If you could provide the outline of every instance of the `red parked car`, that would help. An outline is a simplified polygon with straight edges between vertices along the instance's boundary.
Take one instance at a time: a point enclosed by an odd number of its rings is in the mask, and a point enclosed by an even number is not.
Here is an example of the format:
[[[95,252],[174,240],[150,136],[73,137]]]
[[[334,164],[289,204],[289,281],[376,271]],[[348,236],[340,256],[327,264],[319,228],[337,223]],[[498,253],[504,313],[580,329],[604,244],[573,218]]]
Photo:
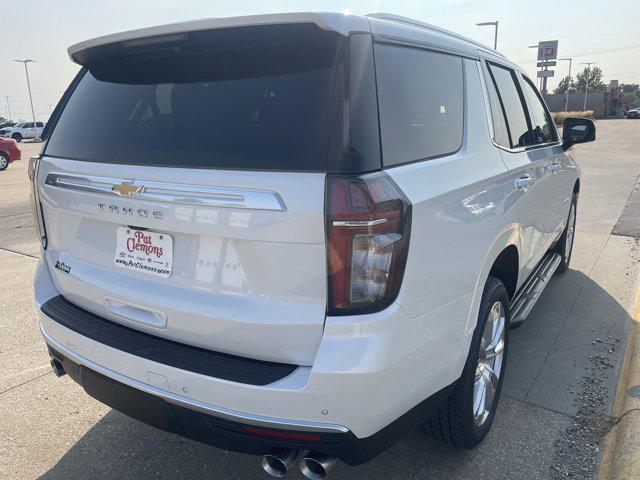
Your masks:
[[[10,138],[0,138],[0,171],[5,170],[11,162],[21,159],[21,152],[15,140]]]

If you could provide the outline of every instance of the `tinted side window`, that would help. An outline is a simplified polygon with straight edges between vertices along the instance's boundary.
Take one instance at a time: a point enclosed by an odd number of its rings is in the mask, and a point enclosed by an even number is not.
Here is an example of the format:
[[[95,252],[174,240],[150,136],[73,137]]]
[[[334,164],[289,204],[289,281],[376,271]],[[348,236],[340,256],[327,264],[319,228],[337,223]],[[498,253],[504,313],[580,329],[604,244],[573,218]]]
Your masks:
[[[530,119],[532,126],[532,133],[531,138],[532,144],[538,144],[550,142],[557,140],[555,129],[552,124],[551,120],[535,88],[526,77],[522,77],[523,79],[522,86],[523,92],[527,100],[529,108]]]
[[[510,149],[511,146],[508,129],[501,105],[494,82],[490,76],[488,76],[487,87],[489,95],[490,107],[494,133],[494,139],[497,144]]]
[[[513,71],[493,64],[489,64],[489,69],[497,90],[501,106],[506,117],[511,147],[513,148],[526,146],[528,143],[527,139],[529,130],[524,107],[517,88],[515,76]]]
[[[33,123],[26,123],[21,127],[24,128],[33,128]]]
[[[395,165],[448,154],[458,151],[462,143],[463,121],[463,101],[464,95],[462,58],[414,48],[384,44],[375,44],[375,52],[383,159],[384,166]]]

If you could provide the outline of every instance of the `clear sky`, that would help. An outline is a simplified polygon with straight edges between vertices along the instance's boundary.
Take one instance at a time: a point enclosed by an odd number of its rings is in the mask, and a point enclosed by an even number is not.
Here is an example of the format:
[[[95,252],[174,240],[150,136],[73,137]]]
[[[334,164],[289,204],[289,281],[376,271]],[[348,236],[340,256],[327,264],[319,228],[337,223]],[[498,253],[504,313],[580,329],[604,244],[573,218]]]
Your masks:
[[[437,1],[401,0],[342,0],[335,1],[239,0],[232,2],[212,0],[30,0],[26,1],[0,0],[0,114],[5,115],[5,96],[8,95],[13,119],[30,119],[30,112],[23,65],[10,61],[15,58],[31,58],[38,61],[29,67],[37,120],[47,120],[51,104],[55,105],[78,69],[67,57],[66,48],[71,44],[97,36],[130,29],[199,18],[296,11],[333,11],[360,14],[377,11],[400,14],[444,27],[490,45],[493,41],[493,27],[479,27],[474,24],[483,21],[499,21],[498,49],[535,76],[536,50],[527,48],[541,40],[559,40],[559,57],[574,56],[574,73],[580,62],[595,61],[603,70],[605,83],[614,78],[626,83],[640,83],[640,0],[511,0],[441,0]],[[559,62],[555,78],[548,84],[552,89],[567,72],[568,62]]]

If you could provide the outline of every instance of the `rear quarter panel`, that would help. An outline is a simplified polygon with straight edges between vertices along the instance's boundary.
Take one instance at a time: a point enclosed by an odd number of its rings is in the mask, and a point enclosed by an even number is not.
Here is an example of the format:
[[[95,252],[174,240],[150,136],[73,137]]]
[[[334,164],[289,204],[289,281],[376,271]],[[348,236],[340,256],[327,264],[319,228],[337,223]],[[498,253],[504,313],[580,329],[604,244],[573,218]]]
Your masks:
[[[513,185],[498,150],[491,141],[484,95],[476,61],[465,59],[466,87],[465,128],[462,147],[457,153],[446,157],[409,164],[387,170],[389,174],[409,198],[413,205],[411,238],[404,280],[397,302],[410,318],[417,319],[429,312],[467,296],[471,297],[464,311],[439,319],[443,342],[448,338],[454,339],[443,353],[452,360],[459,375],[466,358],[470,341],[470,335],[475,327],[482,289],[494,260],[507,245],[514,244],[519,248],[518,215]]]

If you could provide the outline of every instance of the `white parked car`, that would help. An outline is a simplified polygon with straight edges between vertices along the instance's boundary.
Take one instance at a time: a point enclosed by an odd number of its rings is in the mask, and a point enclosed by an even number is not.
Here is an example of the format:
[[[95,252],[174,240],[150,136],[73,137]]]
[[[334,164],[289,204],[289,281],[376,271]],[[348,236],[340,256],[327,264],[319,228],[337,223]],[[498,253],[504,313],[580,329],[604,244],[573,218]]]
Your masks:
[[[11,127],[6,127],[0,130],[0,136],[13,139],[19,142],[23,139],[31,139],[40,137],[46,124],[42,122],[36,122],[36,128],[34,128],[34,122],[20,122]]]
[[[472,448],[484,439],[493,422],[504,375],[510,328],[523,322],[553,274],[569,268],[581,174],[571,154],[571,145],[596,139],[592,121],[567,118],[561,140],[533,81],[500,53],[440,28],[397,16],[298,13],[203,20],[132,31],[87,41],[69,48],[70,57],[82,67],[50,123],[41,157],[30,162],[34,207],[43,247],[35,281],[35,298],[55,374],[68,374],[93,397],[133,417],[170,432],[232,450],[261,455],[265,471],[281,477],[296,460],[308,478],[322,478],[338,458],[353,466],[368,461],[420,423],[435,437],[457,448]]]

